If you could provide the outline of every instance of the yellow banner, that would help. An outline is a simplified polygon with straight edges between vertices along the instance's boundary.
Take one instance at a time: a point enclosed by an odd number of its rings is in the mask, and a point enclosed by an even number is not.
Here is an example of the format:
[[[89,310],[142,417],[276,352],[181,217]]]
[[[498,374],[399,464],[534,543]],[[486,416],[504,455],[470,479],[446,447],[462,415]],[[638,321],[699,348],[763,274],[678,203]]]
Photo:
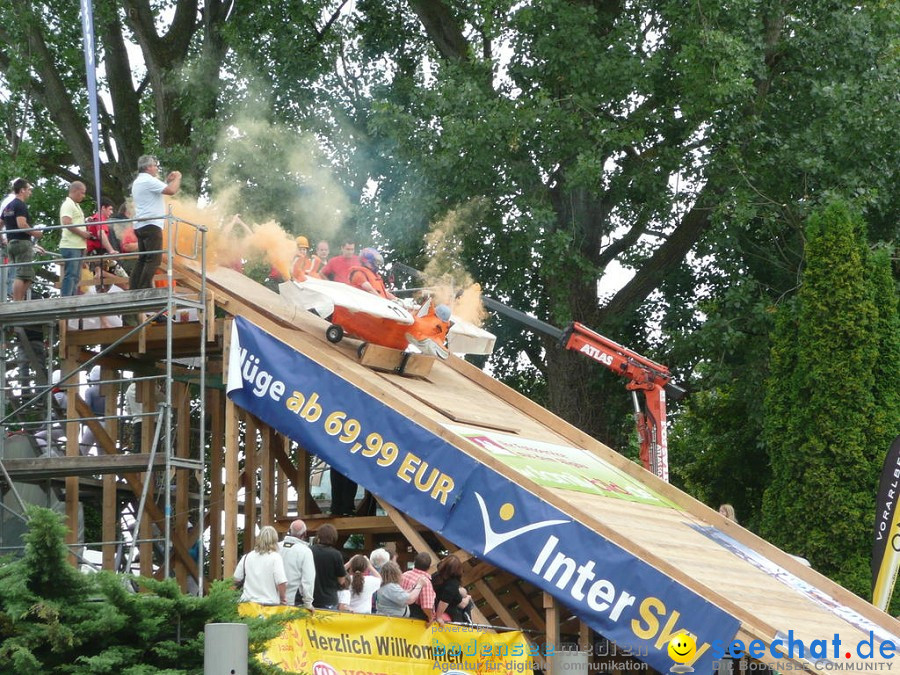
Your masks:
[[[310,617],[288,623],[280,637],[270,642],[261,659],[287,670],[318,675],[434,675],[451,670],[474,674],[519,675],[531,671],[539,659],[539,648],[528,644],[521,632],[514,631],[495,634],[464,626],[436,626],[426,629],[424,621],[420,620],[317,610]],[[243,602],[238,609],[243,616],[265,615],[287,611],[293,608],[262,606]]]

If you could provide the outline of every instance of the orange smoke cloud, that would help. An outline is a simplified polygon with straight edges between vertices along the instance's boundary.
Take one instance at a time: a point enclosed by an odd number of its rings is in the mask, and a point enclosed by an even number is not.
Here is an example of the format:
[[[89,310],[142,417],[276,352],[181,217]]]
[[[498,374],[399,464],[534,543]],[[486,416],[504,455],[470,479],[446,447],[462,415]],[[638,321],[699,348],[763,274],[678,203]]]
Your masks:
[[[442,219],[432,224],[430,232],[425,236],[426,250],[431,257],[425,268],[426,285],[431,287],[435,300],[451,306],[456,316],[479,327],[487,316],[481,301],[481,287],[476,283],[465,269],[458,254],[466,237],[471,235],[472,225],[477,219],[485,207],[480,200],[474,200],[470,203],[450,212]]]
[[[214,203],[202,206],[183,198],[169,200],[173,215],[179,220],[175,222],[176,254],[187,257],[198,257],[200,240],[196,237],[197,229],[190,225],[199,225],[206,228],[206,259],[208,265],[219,266],[240,267],[242,260],[263,259],[287,279],[290,275],[290,265],[296,252],[294,237],[272,220],[261,225],[245,224],[232,214],[226,214],[220,206]]]

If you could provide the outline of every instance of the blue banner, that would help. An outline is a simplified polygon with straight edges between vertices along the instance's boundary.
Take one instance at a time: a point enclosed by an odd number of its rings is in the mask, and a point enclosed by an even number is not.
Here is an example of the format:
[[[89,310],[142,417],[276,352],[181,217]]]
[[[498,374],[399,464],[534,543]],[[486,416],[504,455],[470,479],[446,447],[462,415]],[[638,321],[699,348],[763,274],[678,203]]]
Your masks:
[[[233,327],[228,373],[228,395],[236,403],[414,519],[446,537],[456,545],[546,591],[568,607],[596,631],[664,673],[674,664],[667,651],[669,639],[683,630],[695,636],[698,654],[691,664],[697,672],[713,672],[712,641],[731,642],[740,623],[724,611],[472,457],[239,316]]]
[[[81,0],[83,39],[83,47],[86,70],[91,133],[94,170],[95,192],[97,211],[99,212],[101,200],[100,164],[99,155],[99,134],[97,94],[95,50],[91,0]]]

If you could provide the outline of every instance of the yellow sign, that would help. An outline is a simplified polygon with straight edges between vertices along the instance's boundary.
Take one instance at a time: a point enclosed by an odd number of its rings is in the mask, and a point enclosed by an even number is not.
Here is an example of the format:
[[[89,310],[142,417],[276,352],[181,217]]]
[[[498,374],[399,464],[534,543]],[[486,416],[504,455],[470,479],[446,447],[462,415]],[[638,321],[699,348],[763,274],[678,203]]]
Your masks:
[[[319,675],[434,675],[452,670],[473,674],[520,675],[531,671],[536,661],[540,661],[538,647],[528,644],[521,632],[514,631],[495,634],[464,626],[425,627],[425,621],[419,620],[316,610],[310,617],[288,623],[280,636],[270,642],[261,659],[287,670]],[[285,607],[270,607],[243,602],[238,609],[243,616],[268,615],[294,609]]]

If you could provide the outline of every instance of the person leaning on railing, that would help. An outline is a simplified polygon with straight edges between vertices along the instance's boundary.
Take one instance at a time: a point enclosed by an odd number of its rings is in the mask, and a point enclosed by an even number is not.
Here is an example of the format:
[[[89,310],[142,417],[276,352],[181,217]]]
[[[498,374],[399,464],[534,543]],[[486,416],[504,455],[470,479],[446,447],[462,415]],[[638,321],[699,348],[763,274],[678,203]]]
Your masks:
[[[31,217],[26,203],[32,194],[32,186],[27,180],[20,178],[13,183],[15,198],[10,201],[2,211],[2,220],[8,242],[8,255],[11,263],[30,263],[34,261],[35,245],[34,240],[41,239],[42,231],[31,228]],[[36,273],[32,264],[23,264],[16,267],[15,280],[13,284],[12,298],[15,302],[25,300]]]

